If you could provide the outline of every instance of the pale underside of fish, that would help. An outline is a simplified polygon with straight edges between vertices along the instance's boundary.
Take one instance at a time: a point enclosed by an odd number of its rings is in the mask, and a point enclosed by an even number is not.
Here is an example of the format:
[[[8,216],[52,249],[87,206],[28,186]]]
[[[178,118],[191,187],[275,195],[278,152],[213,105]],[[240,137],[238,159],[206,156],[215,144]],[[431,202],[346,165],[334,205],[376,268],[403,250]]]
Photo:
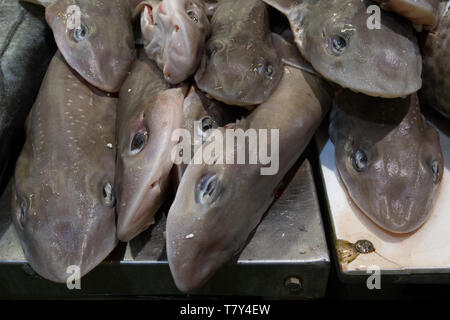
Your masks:
[[[416,94],[404,99],[387,99],[373,98],[347,91],[337,96],[331,117],[330,135],[335,147],[335,155],[338,172],[349,197],[358,208],[380,227],[390,232],[403,234],[414,231],[424,224],[432,211],[438,192],[443,173],[443,158],[438,132],[428,124],[420,112],[419,102]]]
[[[135,10],[135,16],[139,12],[141,15],[141,30],[144,41],[145,50],[149,58],[155,61],[163,72],[166,80],[172,84],[177,84],[185,80],[195,72],[201,60],[206,39],[210,32],[210,24],[206,14],[203,2],[199,0],[165,0],[161,1],[155,0],[142,1]]]
[[[439,22],[435,30],[428,32],[423,49],[423,58],[424,62],[423,79],[424,85],[421,94],[421,98],[424,105],[435,108],[448,118],[450,118],[450,30],[450,1],[442,1],[440,5],[440,17]]]
[[[205,52],[199,69],[194,76],[198,88],[215,99],[230,105],[245,106],[252,106],[260,104],[267,100],[279,82],[283,72],[283,64],[274,47],[269,27],[268,8],[261,0],[224,0],[219,3],[211,21],[212,31],[211,36],[207,42]]]
[[[79,267],[81,276],[87,273],[107,257],[117,244],[114,207],[114,188],[115,150],[114,146],[117,99],[110,97],[88,85],[68,66],[58,51],[51,62],[45,77],[37,99],[27,120],[27,136],[24,148],[17,162],[13,186],[12,207],[12,217],[28,262],[35,271],[44,278],[57,282],[65,282],[70,273],[66,273],[71,266]]]
[[[16,0],[2,0],[0,4],[0,126],[0,194],[10,178],[15,160],[21,150],[22,133],[26,117],[34,102],[46,70],[55,50],[50,29],[46,25],[43,8],[28,4],[21,4]]]
[[[298,48],[306,60],[310,62],[316,71],[326,79],[336,83],[343,87],[372,96],[389,98],[404,97],[417,91],[421,88],[422,59],[418,45],[410,24],[390,13],[385,11],[381,11],[380,29],[370,25],[371,14],[367,12],[368,8],[374,2],[367,0],[262,0],[287,15]]]
[[[58,47],[68,64],[92,85],[106,92],[118,92],[129,71],[131,64],[135,58],[135,45],[132,27],[132,22],[130,5],[128,0],[110,0],[106,1],[88,0],[60,0],[40,1],[20,0],[27,2],[38,3],[46,7],[46,19],[52,30]]]
[[[186,89],[182,87],[178,88],[171,88],[165,83],[163,75],[156,65],[146,57],[144,52],[140,52],[139,57],[133,64],[131,73],[121,88],[119,101],[117,141],[118,151],[116,174],[117,196],[118,200],[116,210],[118,215],[117,226],[118,238],[122,241],[127,241],[133,238],[154,223],[154,216],[165,199],[170,178],[170,172],[173,166],[172,153],[178,141],[172,139],[173,132],[182,127],[183,115],[183,102]]]
[[[282,80],[269,99],[249,115],[247,119],[236,123],[235,129],[279,129],[279,170],[272,175],[261,175],[262,164],[248,164],[244,165],[220,164],[216,160],[231,155],[219,148],[213,157],[207,160],[212,163],[197,164],[192,163],[187,167],[168,215],[166,234],[166,244],[169,264],[176,284],[181,291],[190,292],[199,288],[244,245],[251,231],[255,228],[274,199],[277,187],[286,173],[298,159],[317,128],[331,103],[330,97],[323,81],[308,73],[286,66]],[[269,149],[275,152],[277,143],[271,144],[271,137],[268,138]],[[252,153],[247,139],[245,145],[247,155]],[[213,142],[205,142],[203,149],[215,144]],[[201,149],[194,156],[201,155]]]

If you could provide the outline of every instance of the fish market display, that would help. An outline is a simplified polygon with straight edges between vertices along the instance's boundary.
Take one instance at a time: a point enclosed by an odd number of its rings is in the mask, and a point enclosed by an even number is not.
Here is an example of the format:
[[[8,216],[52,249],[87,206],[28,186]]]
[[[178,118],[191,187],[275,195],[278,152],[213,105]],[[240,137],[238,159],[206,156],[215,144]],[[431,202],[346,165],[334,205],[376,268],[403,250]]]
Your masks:
[[[206,38],[209,34],[210,30],[210,25],[202,1],[198,0],[164,0],[160,2],[156,0],[140,2],[137,10],[142,11],[141,16],[141,29],[144,40],[144,44],[147,55],[156,62],[163,72],[167,82],[174,84],[179,83],[185,80],[196,71],[202,56]]]
[[[119,100],[117,138],[118,154],[116,179],[117,189],[117,211],[118,217],[117,226],[118,238],[122,241],[130,240],[154,223],[154,216],[164,200],[169,182],[169,175],[173,165],[171,153],[178,141],[172,141],[172,133],[177,129],[182,127],[184,94],[185,88],[169,88],[165,82],[161,71],[141,51],[139,59],[133,64],[131,73],[122,87]]]
[[[44,278],[57,282],[66,282],[68,266],[78,266],[82,276],[97,265],[113,250],[117,243],[114,208],[114,185],[115,151],[114,147],[117,99],[91,88],[70,69],[58,52],[50,64],[37,99],[27,120],[27,139],[23,150],[17,162],[13,187],[13,219],[27,259],[32,268]]]
[[[272,39],[270,31],[267,6],[260,0],[222,0],[219,4],[211,20],[212,34],[206,44],[206,51],[199,69],[195,75],[196,83],[199,89],[205,92],[215,99],[231,105],[246,106],[257,105],[267,100],[279,82],[283,72],[283,64],[272,44]]]
[[[118,92],[135,57],[134,40],[131,19],[131,10],[128,0],[110,0],[106,1],[90,0],[41,0],[32,2],[37,2],[46,6],[46,19],[53,32],[58,47],[68,64],[82,76],[88,82],[99,89],[109,92]],[[79,25],[76,24],[77,19],[69,16],[79,14]]]
[[[34,102],[46,70],[55,50],[50,29],[46,25],[43,10],[35,5],[26,4],[22,5],[16,0],[5,0],[1,2],[0,13],[0,136],[0,151],[1,155],[0,162],[0,193],[2,192],[10,177],[15,159],[20,151],[20,146],[18,142],[22,133],[26,117]]]
[[[445,117],[450,118],[450,31],[450,1],[442,1],[440,5],[440,19],[438,25],[435,30],[429,32],[426,37],[423,52],[424,60],[423,79],[423,89],[421,93],[421,97],[424,105],[435,108],[442,113]]]
[[[419,25],[423,25],[428,28],[434,28],[437,22],[437,13],[440,0],[374,0],[379,3],[383,9],[393,11],[405,17],[410,20],[415,24]]]
[[[168,216],[166,234],[166,244],[169,263],[176,285],[181,291],[188,292],[195,290],[205,283],[218,268],[226,262],[243,246],[251,231],[255,228],[274,199],[276,188],[287,172],[299,157],[316,130],[327,110],[330,99],[321,79],[297,69],[286,67],[283,78],[279,86],[265,103],[261,105],[245,120],[236,122],[236,128],[244,129],[279,129],[279,171],[273,175],[260,175],[261,164],[238,165],[216,164],[190,164],[185,172]],[[226,156],[222,149],[216,159]],[[248,151],[248,139],[245,144]]]
[[[367,95],[389,98],[404,97],[415,92],[420,89],[422,84],[421,80],[422,62],[420,51],[412,31],[412,27],[389,13],[382,11],[380,29],[369,29],[367,9],[374,2],[366,0],[263,0],[285,14],[290,22],[297,46],[304,57],[311,63],[315,70],[325,78],[342,86]]]
[[[443,158],[438,132],[429,125],[421,114],[417,93],[405,99],[388,99],[373,98],[350,92],[345,92],[337,97],[331,118],[330,135],[335,147],[336,164],[341,178],[350,197],[356,205],[361,210],[378,225],[392,233],[407,233],[418,229],[430,215],[438,192],[443,173]]]

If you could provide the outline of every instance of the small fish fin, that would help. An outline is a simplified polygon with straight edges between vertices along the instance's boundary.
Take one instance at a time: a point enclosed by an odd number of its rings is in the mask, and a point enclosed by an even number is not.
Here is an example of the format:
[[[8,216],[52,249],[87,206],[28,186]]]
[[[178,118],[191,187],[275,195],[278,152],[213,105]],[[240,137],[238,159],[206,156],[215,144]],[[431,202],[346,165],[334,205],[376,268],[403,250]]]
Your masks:
[[[159,2],[158,0],[143,0],[136,4],[131,7],[133,13],[132,15],[132,19],[134,20],[138,18],[143,11],[145,7],[145,6],[149,6],[153,8],[156,8],[154,7],[158,6]]]
[[[303,2],[305,0],[263,0],[266,4],[271,6],[272,7],[273,7],[282,13],[286,15],[288,15],[295,6]]]
[[[58,0],[19,0],[19,2],[23,2],[30,3],[46,7],[48,7],[56,2]]]
[[[275,33],[271,34],[273,44],[278,53],[281,58],[283,63],[294,68],[302,70],[317,76],[318,74],[314,69],[310,63],[306,61],[300,53],[296,46],[288,41],[283,37]]]

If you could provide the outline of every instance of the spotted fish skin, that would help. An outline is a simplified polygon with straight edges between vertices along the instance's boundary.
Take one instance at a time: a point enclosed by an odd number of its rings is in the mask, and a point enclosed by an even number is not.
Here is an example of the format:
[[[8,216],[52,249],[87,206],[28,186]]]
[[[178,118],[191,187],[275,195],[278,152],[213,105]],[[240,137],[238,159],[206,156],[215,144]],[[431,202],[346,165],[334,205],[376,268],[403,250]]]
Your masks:
[[[198,88],[215,99],[230,105],[243,106],[251,106],[260,104],[266,101],[280,81],[283,71],[283,64],[273,45],[269,28],[268,7],[260,0],[225,0],[220,2],[211,20],[212,34],[206,44],[206,50],[199,69],[194,76]]]
[[[184,87],[170,88],[165,81],[162,73],[156,65],[146,57],[145,52],[140,52],[139,57],[133,64],[131,73],[120,90],[119,106],[117,126],[118,127],[117,138],[118,154],[116,172],[117,195],[118,201],[116,209],[118,217],[117,224],[117,233],[120,241],[129,241],[154,223],[154,216],[166,197],[173,162],[171,154],[178,141],[172,141],[172,135],[175,130],[182,127],[183,115],[183,103],[185,91]]]
[[[64,283],[69,275],[65,272],[69,266],[78,266],[82,276],[99,264],[114,248],[117,243],[114,208],[114,188],[115,150],[114,146],[117,99],[109,96],[89,86],[72,71],[58,52],[51,62],[45,77],[37,99],[27,120],[26,130],[27,136],[25,145],[17,162],[13,185],[12,208],[12,217],[28,262],[39,275],[52,281]]]
[[[58,47],[68,64],[92,85],[106,92],[118,92],[136,55],[132,26],[131,9],[128,0],[58,0],[46,7],[46,19],[52,30]],[[81,15],[80,28],[71,29],[67,15],[70,6],[78,6]]]
[[[166,243],[169,265],[177,287],[184,292],[191,292],[199,288],[244,245],[251,231],[255,228],[274,199],[277,187],[287,172],[298,159],[316,130],[331,104],[331,100],[323,80],[297,69],[286,67],[282,80],[277,88],[267,101],[252,112],[247,119],[236,123],[236,129],[279,129],[279,170],[273,175],[261,175],[261,164],[234,165],[230,164],[189,164],[183,176],[174,201],[169,211],[166,230]],[[217,157],[221,158],[225,155],[225,151],[219,149]],[[275,148],[268,137],[269,148]],[[250,153],[247,138],[246,149]]]
[[[433,29],[436,25],[438,17],[438,9],[440,0],[374,0],[380,4],[382,9],[393,11],[403,16],[408,19],[413,23],[418,25],[422,25],[429,29]]]
[[[443,158],[439,136],[436,130],[428,124],[421,113],[417,93],[405,99],[384,99],[368,97],[360,94],[345,91],[336,98],[330,121],[330,137],[335,146],[335,156],[337,169],[347,193],[354,204],[376,224],[382,228],[393,233],[403,234],[414,231],[421,227],[430,215],[437,197],[444,169]]]
[[[424,105],[437,109],[441,114],[450,119],[450,77],[449,79],[450,70],[450,1],[442,1],[440,5],[440,17],[438,25],[435,30],[429,32],[426,37],[423,49],[424,68],[423,73],[423,88],[420,94]]]
[[[0,128],[0,179],[0,194],[13,173],[12,166],[21,149],[20,143],[25,121],[37,95],[46,70],[55,50],[51,32],[46,24],[43,9],[37,6],[28,4],[21,4],[16,0],[1,0],[0,5]]]
[[[369,0],[262,0],[266,3],[276,8],[287,16],[298,48],[306,60],[311,63],[315,70],[326,79],[343,87],[371,96],[389,98],[404,97],[418,91],[421,87],[422,60],[420,50],[411,25],[389,12],[381,11],[381,29],[368,28],[368,21],[370,16],[367,12],[368,7],[374,4]]]

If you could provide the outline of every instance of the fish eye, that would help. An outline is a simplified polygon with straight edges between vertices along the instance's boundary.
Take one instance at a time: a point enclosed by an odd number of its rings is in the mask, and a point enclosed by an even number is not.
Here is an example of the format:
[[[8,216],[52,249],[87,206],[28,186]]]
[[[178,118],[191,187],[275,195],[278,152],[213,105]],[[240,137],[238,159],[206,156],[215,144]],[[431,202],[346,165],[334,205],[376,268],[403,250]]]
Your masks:
[[[211,117],[207,116],[206,116],[201,119],[201,130],[204,132],[208,132],[206,131],[210,130],[214,128],[214,122]]]
[[[368,162],[368,158],[366,154],[363,150],[359,149],[355,151],[351,158],[351,160],[352,164],[356,171],[361,172],[362,172],[367,168]]]
[[[439,181],[440,174],[439,165],[439,161],[437,160],[433,160],[431,165],[433,176],[433,182],[436,183]]]
[[[343,37],[339,35],[334,35],[331,40],[332,44],[332,49],[333,53],[338,55],[342,54],[345,50],[347,46],[347,40]]]
[[[23,204],[19,206],[18,211],[18,221],[21,228],[24,229],[26,221],[26,216],[24,208],[24,206]]]
[[[103,186],[102,191],[102,195],[104,204],[109,207],[114,207],[115,203],[115,198],[112,185],[108,182],[106,182]]]
[[[199,19],[196,13],[192,10],[189,10],[188,9],[187,14],[191,20],[192,20],[196,23],[199,23]]]
[[[196,186],[196,202],[202,204],[208,204],[213,202],[218,196],[220,192],[220,183],[219,179],[216,174],[209,174],[204,176]]]
[[[86,26],[82,24],[77,28],[73,29],[72,34],[72,39],[77,43],[82,41],[86,39],[87,37],[87,31],[88,31]]]
[[[148,139],[148,130],[144,129],[140,129],[133,138],[132,142],[131,140],[130,150],[133,155],[138,154],[144,147]]]
[[[272,79],[273,73],[273,68],[272,64],[268,63],[267,63],[264,68],[265,76],[270,79]]]

